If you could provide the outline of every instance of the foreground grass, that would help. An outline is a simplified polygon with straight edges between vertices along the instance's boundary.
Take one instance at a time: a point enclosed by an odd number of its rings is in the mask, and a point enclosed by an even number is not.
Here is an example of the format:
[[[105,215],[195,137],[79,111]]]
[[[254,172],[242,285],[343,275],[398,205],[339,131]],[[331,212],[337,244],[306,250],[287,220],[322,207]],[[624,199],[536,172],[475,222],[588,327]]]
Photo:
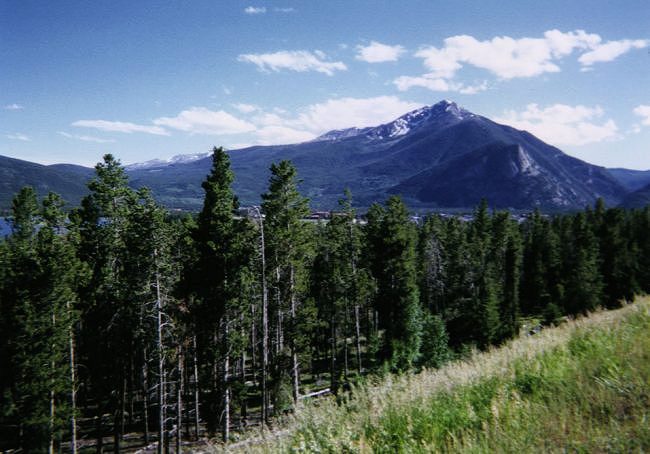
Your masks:
[[[469,360],[451,364],[437,371],[425,371],[416,375],[390,376],[377,383],[358,386],[347,399],[337,404],[333,399],[324,399],[304,406],[278,431],[231,447],[248,451],[335,452],[513,452],[517,451],[632,452],[650,450],[650,300],[646,299],[619,310],[603,312],[544,331],[536,336],[521,338],[491,352],[474,354]]]

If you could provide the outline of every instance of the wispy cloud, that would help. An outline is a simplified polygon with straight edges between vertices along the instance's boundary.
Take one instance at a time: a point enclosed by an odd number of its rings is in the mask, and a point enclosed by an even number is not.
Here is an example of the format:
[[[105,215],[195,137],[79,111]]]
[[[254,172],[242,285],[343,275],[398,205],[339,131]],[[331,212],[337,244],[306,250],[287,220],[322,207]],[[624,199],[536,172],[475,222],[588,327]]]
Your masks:
[[[7,134],[6,136],[7,138],[12,140],[27,141],[31,141],[31,140],[27,135],[20,133],[15,133],[11,134]]]
[[[6,105],[4,107],[5,110],[14,110],[12,111],[19,110],[23,110],[24,108],[24,106],[14,103]]]
[[[251,15],[260,14],[265,14],[267,11],[266,7],[249,6],[244,9],[244,13]]]
[[[401,76],[393,81],[399,91],[405,91],[413,87],[420,87],[428,89],[432,91],[447,92],[457,92],[463,94],[474,94],[488,89],[488,84],[484,81],[480,83],[472,85],[466,85],[455,81],[437,77],[431,74],[426,74],[422,76]]]
[[[282,13],[290,13],[295,12],[295,9],[292,7],[276,7],[272,10],[275,12]]]
[[[459,35],[446,38],[441,47],[427,46],[420,49],[414,55],[422,60],[427,73],[419,76],[402,76],[393,81],[401,91],[417,86],[427,88],[434,91],[455,91],[462,92],[466,87],[455,80],[459,71],[468,66],[484,70],[502,80],[537,77],[543,74],[560,72],[562,60],[576,51],[582,52],[577,61],[587,70],[595,63],[610,61],[631,50],[648,46],[648,40],[624,40],[602,43],[602,37],[579,30],[568,32],[549,30],[544,33],[542,37],[534,38],[529,37],[519,38],[500,36],[481,41],[469,35]]]
[[[403,46],[399,45],[387,45],[372,40],[369,45],[364,46],[362,45],[358,45],[356,59],[370,63],[376,63],[396,61],[406,52]]]
[[[267,145],[297,143],[311,140],[324,133],[331,130],[353,127],[361,127],[374,126],[391,121],[408,111],[421,107],[419,103],[403,101],[394,96],[382,96],[370,98],[342,98],[330,99],[321,103],[311,104],[300,109],[297,115],[289,115],[285,112],[266,112],[260,111],[250,120],[257,127],[253,134],[256,139],[255,144],[260,145]]]
[[[255,127],[253,124],[237,118],[230,114],[224,111],[213,111],[203,107],[192,107],[181,112],[175,117],[162,117],[154,120],[153,123],[158,127],[162,126],[194,134],[218,135],[227,134],[237,134],[254,131]]]
[[[79,120],[72,123],[71,126],[80,127],[92,128],[104,131],[118,132],[130,134],[136,132],[158,135],[169,135],[169,132],[158,126],[141,125],[128,122],[101,120]]]
[[[103,143],[112,143],[116,141],[112,139],[105,139],[92,136],[71,134],[63,131],[59,131],[58,134],[64,137],[71,139],[79,140],[88,142]]]
[[[606,43],[595,46],[592,50],[581,55],[578,59],[580,63],[586,67],[589,67],[595,63],[602,62],[609,62],[634,49],[641,49],[649,46],[650,41],[646,40],[622,40],[618,41],[610,41]]]
[[[638,116],[642,117],[641,123],[645,126],[650,126],[650,105],[640,105],[633,109],[634,114]]]
[[[242,113],[246,114],[255,112],[259,110],[260,109],[258,106],[250,104],[242,103],[232,104],[233,107]]]
[[[253,54],[245,54],[239,55],[238,61],[252,63],[257,66],[260,71],[271,71],[278,72],[282,70],[287,70],[299,72],[313,71],[332,76],[335,71],[343,71],[348,68],[343,62],[337,61],[327,61],[324,53],[320,51],[311,52],[302,50],[294,51],[288,51],[284,50],[273,53]]]
[[[508,111],[501,117],[493,119],[497,122],[506,124],[529,132],[554,145],[561,145],[578,146],[620,138],[617,125],[612,119],[598,120],[604,116],[604,112],[601,107],[572,106],[561,104],[555,104],[542,109],[536,104],[529,104],[523,112]]]

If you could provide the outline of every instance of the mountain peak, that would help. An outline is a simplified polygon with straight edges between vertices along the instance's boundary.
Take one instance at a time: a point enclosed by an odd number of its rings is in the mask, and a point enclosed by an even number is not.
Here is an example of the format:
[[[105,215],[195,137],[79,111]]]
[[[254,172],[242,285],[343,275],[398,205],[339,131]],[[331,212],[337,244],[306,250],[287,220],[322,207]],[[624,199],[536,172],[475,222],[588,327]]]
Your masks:
[[[354,137],[363,136],[372,140],[382,140],[399,138],[427,123],[434,121],[446,125],[475,116],[474,114],[458,106],[455,102],[448,100],[443,100],[435,104],[428,106],[424,106],[407,113],[392,121],[378,126],[362,128],[354,127],[338,130],[332,130],[314,139],[315,142],[326,141],[333,141],[342,140]]]

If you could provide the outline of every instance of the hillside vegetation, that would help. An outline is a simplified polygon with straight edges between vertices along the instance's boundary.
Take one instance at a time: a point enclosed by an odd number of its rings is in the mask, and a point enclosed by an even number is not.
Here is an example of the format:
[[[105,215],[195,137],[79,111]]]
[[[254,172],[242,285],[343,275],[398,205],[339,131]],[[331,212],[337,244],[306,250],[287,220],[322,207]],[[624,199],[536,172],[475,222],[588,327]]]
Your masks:
[[[500,348],[484,353],[476,353],[467,360],[452,363],[439,370],[427,370],[416,375],[388,376],[375,383],[359,386],[338,405],[334,399],[322,399],[300,408],[296,415],[285,421],[286,427],[265,436],[262,444],[258,438],[229,446],[243,450],[307,452],[532,452],[634,452],[650,449],[650,425],[647,420],[650,402],[650,299],[646,298],[619,310],[602,312],[543,331],[537,335],[520,337]]]

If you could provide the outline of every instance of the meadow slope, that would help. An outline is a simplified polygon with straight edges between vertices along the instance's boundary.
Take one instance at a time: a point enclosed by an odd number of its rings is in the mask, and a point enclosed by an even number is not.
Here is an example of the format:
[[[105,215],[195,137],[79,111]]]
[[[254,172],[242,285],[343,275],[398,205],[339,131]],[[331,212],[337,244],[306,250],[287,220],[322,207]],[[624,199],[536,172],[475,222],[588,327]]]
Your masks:
[[[650,450],[650,424],[647,417],[650,404],[650,298],[645,298],[618,310],[597,312],[532,336],[525,336],[487,352],[476,352],[467,360],[454,362],[438,370],[426,370],[415,375],[389,376],[357,387],[337,403],[334,398],[320,399],[304,405],[272,431],[248,435],[245,440],[230,445],[228,451],[263,452],[512,452],[523,451],[628,452]],[[222,450],[220,445],[212,445],[215,451]]]

